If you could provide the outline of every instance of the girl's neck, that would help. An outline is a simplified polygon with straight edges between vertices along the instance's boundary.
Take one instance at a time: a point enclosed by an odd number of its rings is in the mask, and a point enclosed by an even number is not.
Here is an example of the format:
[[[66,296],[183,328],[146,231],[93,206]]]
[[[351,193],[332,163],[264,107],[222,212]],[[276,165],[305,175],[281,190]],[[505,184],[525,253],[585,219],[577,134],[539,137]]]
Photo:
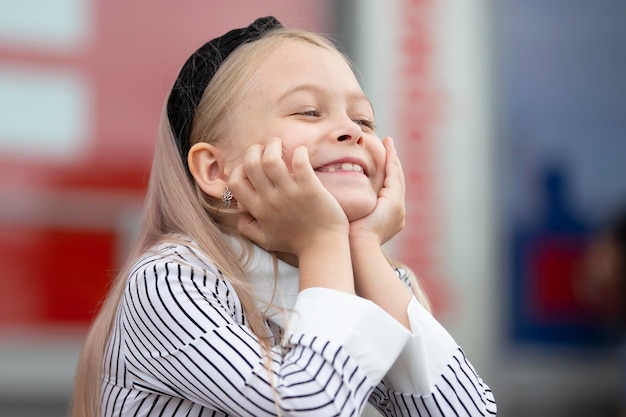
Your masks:
[[[296,268],[298,268],[298,259],[296,255],[288,253],[280,252],[276,252],[277,258]]]

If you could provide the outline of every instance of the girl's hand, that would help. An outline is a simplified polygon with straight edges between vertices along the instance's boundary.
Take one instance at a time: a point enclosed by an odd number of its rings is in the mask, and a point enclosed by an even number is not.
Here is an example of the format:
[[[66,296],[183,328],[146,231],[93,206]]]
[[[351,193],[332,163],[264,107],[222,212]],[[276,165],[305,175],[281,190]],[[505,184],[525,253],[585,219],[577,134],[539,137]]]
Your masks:
[[[405,204],[405,180],[400,161],[397,154],[392,138],[386,137],[382,140],[386,150],[386,175],[383,186],[379,193],[376,206],[372,212],[367,216],[352,222],[350,225],[350,240],[366,238],[367,239],[377,239],[381,246],[404,228],[406,211]]]
[[[383,186],[379,193],[376,206],[370,214],[351,223],[349,240],[355,288],[357,294],[362,297],[371,300],[386,311],[408,329],[412,328],[406,311],[412,296],[397,275],[384,254],[381,245],[389,240],[403,228],[405,221],[405,181],[401,166],[391,138],[386,137],[383,141],[386,151],[386,175]]]
[[[292,173],[282,158],[282,141],[276,137],[266,145],[253,145],[246,153],[243,163],[235,168],[229,177],[229,187],[237,200],[240,213],[238,225],[239,232],[267,250],[291,253],[298,255],[312,243],[317,243],[329,233],[348,235],[349,225],[345,214],[336,200],[323,186],[312,169],[305,146],[296,148],[292,156]]]

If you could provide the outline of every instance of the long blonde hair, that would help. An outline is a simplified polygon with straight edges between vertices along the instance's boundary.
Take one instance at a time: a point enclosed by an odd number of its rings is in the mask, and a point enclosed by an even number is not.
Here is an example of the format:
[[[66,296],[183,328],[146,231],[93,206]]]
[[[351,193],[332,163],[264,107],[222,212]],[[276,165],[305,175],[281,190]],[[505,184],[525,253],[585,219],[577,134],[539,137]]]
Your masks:
[[[101,400],[103,361],[105,350],[132,264],[147,250],[157,243],[177,235],[184,235],[193,239],[233,286],[240,300],[251,331],[257,336],[263,347],[268,350],[265,319],[256,306],[254,297],[246,279],[244,259],[233,251],[227,240],[229,235],[237,235],[220,221],[223,215],[229,216],[228,210],[220,209],[218,201],[202,192],[187,172],[185,164],[180,155],[164,108],[161,118],[154,157],[140,228],[132,246],[126,262],[115,279],[88,333],[78,364],[75,378],[71,412],[72,417],[98,417],[101,413]],[[306,42],[339,53],[333,44],[324,37],[305,31],[282,28],[268,32],[259,40],[240,46],[223,63],[207,87],[199,104],[192,125],[190,137],[191,144],[201,141],[219,144],[227,138],[236,137],[236,125],[228,120],[231,111],[244,96],[246,84],[262,60],[276,47],[285,41],[297,41]],[[422,293],[414,283],[413,290]]]

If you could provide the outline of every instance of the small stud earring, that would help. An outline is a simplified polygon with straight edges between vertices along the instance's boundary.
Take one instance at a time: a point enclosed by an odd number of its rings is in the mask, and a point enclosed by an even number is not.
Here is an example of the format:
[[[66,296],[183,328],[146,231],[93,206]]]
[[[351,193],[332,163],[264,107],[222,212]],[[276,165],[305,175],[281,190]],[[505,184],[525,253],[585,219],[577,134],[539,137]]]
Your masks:
[[[231,202],[233,198],[232,192],[229,189],[227,185],[226,185],[221,196],[221,201],[225,204],[226,208],[230,208]]]

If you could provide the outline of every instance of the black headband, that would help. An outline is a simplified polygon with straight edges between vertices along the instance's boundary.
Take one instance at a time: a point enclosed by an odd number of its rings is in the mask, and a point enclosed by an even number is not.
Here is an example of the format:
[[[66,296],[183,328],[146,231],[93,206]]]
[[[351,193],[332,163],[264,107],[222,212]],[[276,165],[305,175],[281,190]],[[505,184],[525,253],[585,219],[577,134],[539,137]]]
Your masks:
[[[186,158],[190,148],[190,133],[192,121],[204,91],[220,66],[235,49],[244,44],[261,38],[268,31],[282,27],[282,25],[275,17],[269,16],[258,19],[246,28],[234,29],[225,34],[206,43],[191,55],[184,64],[175,82],[167,102],[167,114],[182,160],[187,168]]]

